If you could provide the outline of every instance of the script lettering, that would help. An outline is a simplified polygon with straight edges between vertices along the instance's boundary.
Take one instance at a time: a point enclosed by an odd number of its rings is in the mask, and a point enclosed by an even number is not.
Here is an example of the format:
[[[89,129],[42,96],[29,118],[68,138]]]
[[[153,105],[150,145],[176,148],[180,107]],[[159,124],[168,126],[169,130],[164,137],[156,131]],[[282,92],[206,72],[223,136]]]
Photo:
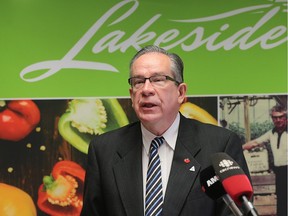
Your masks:
[[[280,6],[276,6],[272,4],[262,4],[233,10],[211,16],[184,20],[168,20],[171,24],[172,29],[167,29],[163,32],[159,32],[155,24],[163,20],[162,14],[155,14],[143,24],[139,23],[135,23],[135,31],[129,35],[125,30],[119,30],[112,31],[97,40],[91,49],[91,53],[95,55],[103,52],[106,50],[110,53],[119,51],[125,53],[130,47],[138,51],[144,43],[154,44],[162,47],[168,50],[178,46],[185,52],[191,52],[203,46],[209,51],[215,51],[220,49],[229,50],[237,48],[243,50],[247,50],[257,45],[264,49],[271,49],[281,45],[287,42],[287,27],[283,25],[279,25],[269,29],[262,33],[264,28],[277,14],[281,13]],[[77,60],[76,57],[87,45],[92,38],[94,39],[98,36],[98,32],[108,26],[116,25],[126,20],[135,12],[139,5],[138,0],[124,0],[114,6],[95,22],[92,26],[68,52],[61,60],[49,60],[33,64],[23,69],[20,73],[20,77],[25,81],[30,82],[34,82],[42,80],[51,76],[63,69],[84,69],[98,71],[119,72],[117,67],[108,62],[104,62]],[[269,9],[254,25],[245,27],[234,32],[231,32],[233,28],[228,22],[230,17],[265,9]],[[199,24],[214,21],[224,20],[226,22],[221,25],[218,31],[208,34],[209,31]],[[114,20],[108,22],[111,18],[119,9],[125,6],[126,11]],[[184,31],[180,29],[178,23],[185,27],[185,32],[190,28],[192,28],[190,32],[183,34]],[[255,36],[261,28],[261,33]],[[31,79],[31,74],[34,75]]]

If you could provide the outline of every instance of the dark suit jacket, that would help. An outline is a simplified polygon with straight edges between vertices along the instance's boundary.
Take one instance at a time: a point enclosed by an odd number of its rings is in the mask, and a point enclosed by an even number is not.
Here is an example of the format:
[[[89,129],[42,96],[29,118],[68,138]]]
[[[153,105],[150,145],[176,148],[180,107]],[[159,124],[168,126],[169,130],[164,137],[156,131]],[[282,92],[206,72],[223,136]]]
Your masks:
[[[142,136],[139,122],[136,122],[114,131],[108,132],[95,138],[90,144],[89,148],[84,196],[84,202],[81,216],[143,216],[143,192],[142,161]],[[210,155],[217,152],[225,152],[238,162],[238,163],[249,176],[247,165],[244,158],[240,141],[237,135],[226,129],[208,124],[204,124],[194,120],[185,118],[181,114],[178,136],[168,183],[164,200],[163,216],[200,216],[227,215],[231,214],[230,210],[226,207],[222,199],[215,201],[210,198],[202,191],[199,176],[200,170],[205,168],[211,165]],[[190,158],[190,164],[184,162],[184,158]],[[195,167],[195,171],[188,170],[193,166]]]

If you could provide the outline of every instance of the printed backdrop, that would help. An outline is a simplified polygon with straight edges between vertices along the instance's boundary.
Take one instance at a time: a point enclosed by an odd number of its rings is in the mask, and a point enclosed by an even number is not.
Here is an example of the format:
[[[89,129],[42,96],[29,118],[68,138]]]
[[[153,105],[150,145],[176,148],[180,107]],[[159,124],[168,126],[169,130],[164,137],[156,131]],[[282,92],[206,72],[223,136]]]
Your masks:
[[[0,195],[5,194],[5,199],[0,198],[0,215],[9,202],[13,203],[11,208],[23,215],[80,215],[87,148],[92,137],[137,120],[130,103],[128,88],[129,62],[135,52],[145,45],[154,44],[181,55],[185,65],[184,79],[188,86],[187,104],[180,111],[188,117],[208,123],[227,127],[240,135],[244,142],[250,140],[252,131],[242,132],[248,125],[241,125],[242,111],[240,100],[244,99],[261,101],[250,112],[260,109],[267,114],[267,123],[262,124],[262,131],[270,129],[271,122],[267,111],[275,104],[287,104],[287,1],[281,0],[217,0],[182,0],[181,3],[172,0],[118,1],[87,0],[79,1],[73,0],[51,1],[37,0],[1,0],[0,5],[0,50],[1,54],[0,63]],[[276,215],[276,204],[274,175],[269,166],[269,157],[266,149],[259,152],[245,152],[254,183],[257,197],[255,204],[260,215]],[[56,196],[53,187],[55,183],[64,187],[67,193]],[[269,179],[264,193],[258,191],[261,178]],[[237,109],[232,109],[226,99],[238,101]],[[72,202],[67,200],[67,194],[74,198]],[[255,162],[255,154],[262,159]],[[7,115],[12,122],[7,125]],[[238,123],[238,128],[231,127]]]
[[[128,63],[135,51],[148,44],[155,44],[179,54],[185,62],[185,80],[189,85],[188,94],[198,95],[252,93],[287,93],[287,1],[279,0],[274,1],[256,0],[221,0],[217,1],[209,0],[184,0],[180,3],[173,1],[162,0],[156,1],[115,1],[87,0],[81,1],[71,0],[55,1],[31,0],[27,1],[13,0],[2,0],[0,10],[1,26],[1,36],[0,45],[2,54],[0,59],[1,81],[0,98],[34,98],[98,96],[127,96]]]

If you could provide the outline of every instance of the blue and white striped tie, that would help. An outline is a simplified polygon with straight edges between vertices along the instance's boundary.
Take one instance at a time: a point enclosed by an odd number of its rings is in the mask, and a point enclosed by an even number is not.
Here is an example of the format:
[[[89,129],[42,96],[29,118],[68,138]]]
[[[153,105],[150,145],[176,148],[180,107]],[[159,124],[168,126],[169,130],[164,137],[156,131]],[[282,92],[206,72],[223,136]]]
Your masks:
[[[163,200],[161,169],[160,159],[158,154],[158,150],[159,146],[163,143],[164,138],[162,137],[157,137],[152,140],[152,142],[150,148],[150,153],[147,174],[146,188],[145,207],[145,216],[160,216],[162,212]]]

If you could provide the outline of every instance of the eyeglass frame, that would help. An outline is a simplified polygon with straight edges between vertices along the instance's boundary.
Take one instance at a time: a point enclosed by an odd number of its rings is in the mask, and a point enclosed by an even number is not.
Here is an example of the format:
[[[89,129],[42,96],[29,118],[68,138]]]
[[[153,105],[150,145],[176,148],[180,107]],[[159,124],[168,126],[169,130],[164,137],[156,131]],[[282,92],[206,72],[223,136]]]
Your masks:
[[[146,80],[150,80],[148,81],[153,85],[154,82],[151,82],[151,78],[154,77],[160,76],[165,77],[166,80],[164,81],[168,80],[172,81],[178,86],[182,83],[173,78],[167,75],[157,74],[158,75],[153,75],[149,77],[145,78],[147,77],[130,77],[128,80],[129,85],[133,88],[134,87],[135,89],[135,86],[133,86],[131,80],[134,78],[142,79],[143,81],[142,85],[143,84],[142,88],[146,82]],[[136,89],[140,89],[141,87],[140,88],[136,88]]]
[[[275,116],[271,115],[271,118],[274,120],[278,119],[282,119],[283,117],[283,119],[288,117],[287,116],[286,114],[283,114],[279,116]]]

